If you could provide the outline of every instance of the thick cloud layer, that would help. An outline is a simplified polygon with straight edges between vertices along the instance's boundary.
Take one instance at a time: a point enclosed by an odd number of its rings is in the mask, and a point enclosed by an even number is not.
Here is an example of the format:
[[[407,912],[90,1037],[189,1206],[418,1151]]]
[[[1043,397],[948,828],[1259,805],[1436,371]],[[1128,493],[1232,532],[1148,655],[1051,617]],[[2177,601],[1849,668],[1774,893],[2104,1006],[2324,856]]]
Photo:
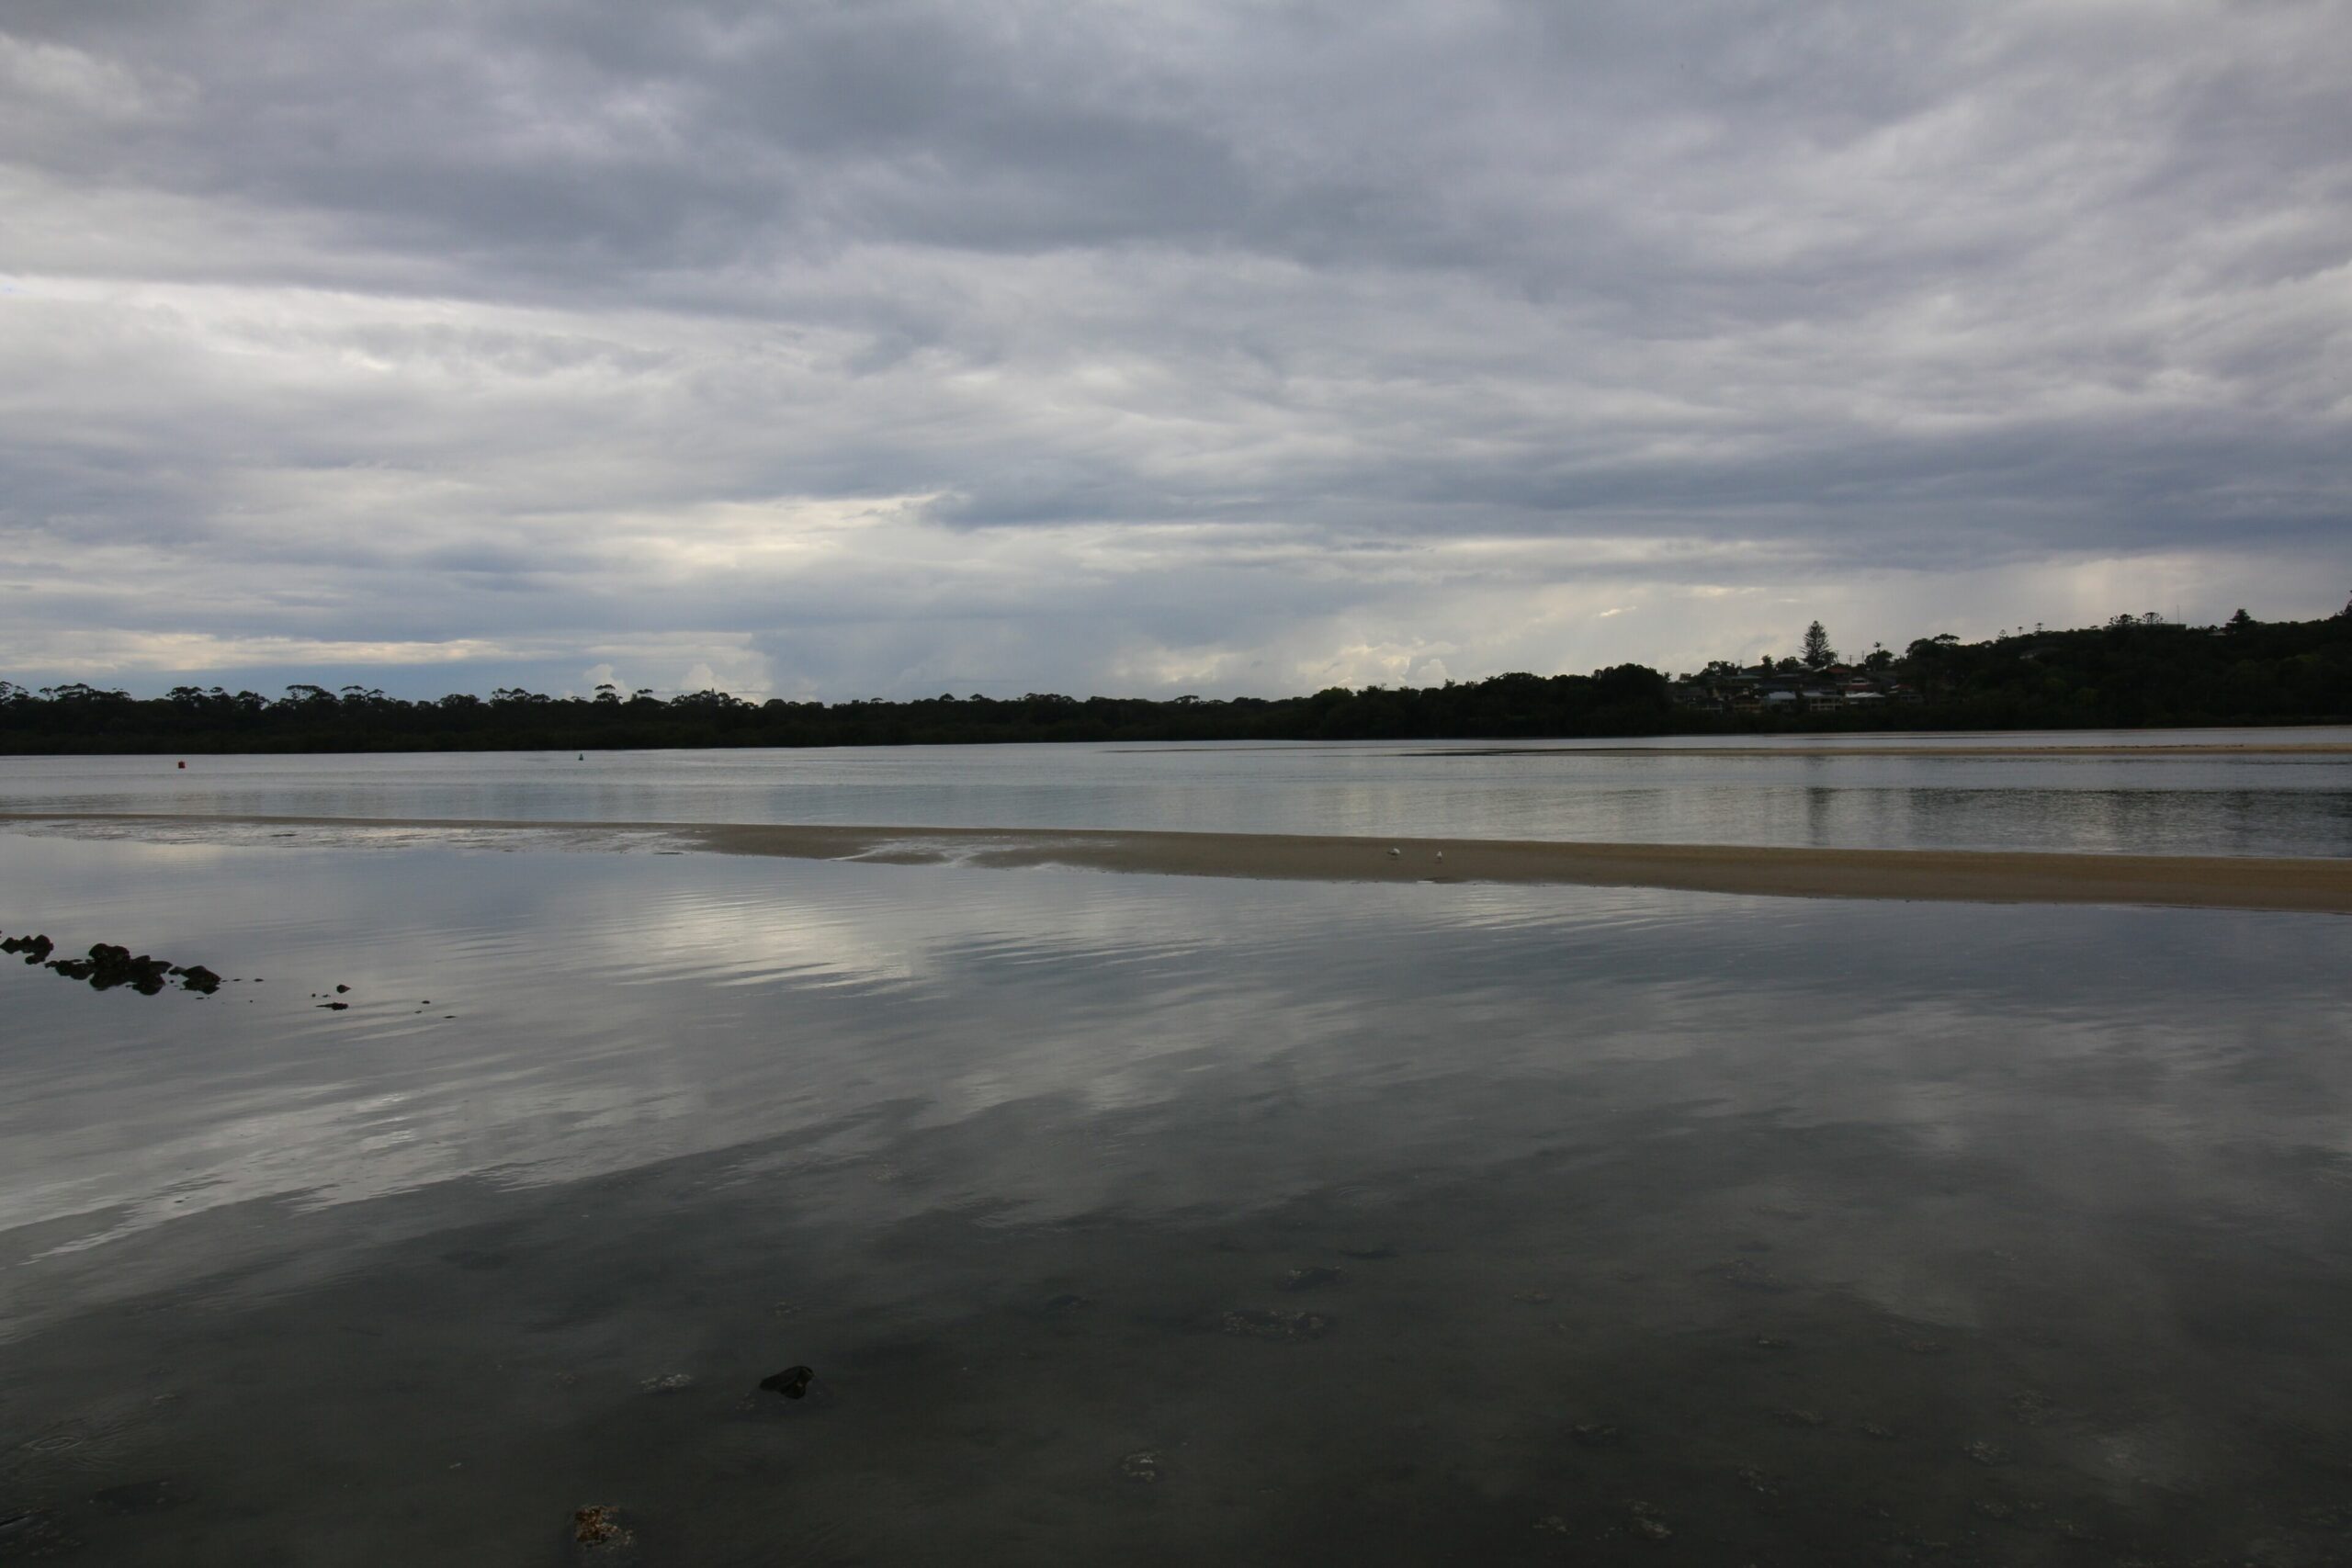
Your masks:
[[[972,690],[1224,694],[1785,652],[1815,615],[1849,644],[2153,609],[2200,617],[2326,614],[2352,589],[2352,26],[2340,0],[2067,0],[1903,7],[1791,0],[1535,6],[1446,0],[1128,5],[465,3],[133,5],[15,0],[0,34],[0,676],[131,685],[351,678],[408,694],[512,682],[854,696]]]

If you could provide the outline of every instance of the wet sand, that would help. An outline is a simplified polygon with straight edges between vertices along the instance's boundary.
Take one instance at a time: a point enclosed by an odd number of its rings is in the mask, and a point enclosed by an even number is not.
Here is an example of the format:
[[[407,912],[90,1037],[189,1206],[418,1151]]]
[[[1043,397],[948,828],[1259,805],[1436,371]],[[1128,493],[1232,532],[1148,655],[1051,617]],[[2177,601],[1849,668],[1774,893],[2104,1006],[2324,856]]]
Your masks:
[[[1802,745],[1676,747],[1657,746],[1566,747],[1493,747],[1432,750],[1419,754],[1433,756],[1668,757],[1763,759],[1786,758],[1930,758],[1944,757],[2016,759],[2066,758],[2108,759],[2167,758],[2352,758],[2352,742],[2313,742],[2310,743],[2191,743],[2059,745],[1984,744],[1981,745]]]
[[[1385,840],[1356,837],[1104,830],[374,818],[92,813],[0,814],[0,821],[111,825],[183,832],[213,827],[556,834],[588,840],[656,835],[703,852],[896,863],[958,863],[996,867],[1072,866],[1110,872],[1280,880],[1542,884],[1653,887],[1757,896],[2010,903],[2100,904],[2352,913],[2352,859],[2222,857],[1461,840]]]

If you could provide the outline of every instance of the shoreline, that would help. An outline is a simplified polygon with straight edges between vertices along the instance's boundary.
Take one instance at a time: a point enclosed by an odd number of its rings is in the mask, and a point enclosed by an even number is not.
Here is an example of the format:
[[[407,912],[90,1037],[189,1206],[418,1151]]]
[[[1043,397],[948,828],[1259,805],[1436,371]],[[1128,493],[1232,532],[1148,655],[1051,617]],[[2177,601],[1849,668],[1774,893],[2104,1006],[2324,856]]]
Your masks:
[[[1177,832],[1147,830],[705,824],[95,812],[0,812],[0,825],[73,824],[170,829],[243,828],[558,833],[594,838],[653,835],[703,852],[891,864],[959,864],[998,868],[1063,866],[1113,873],[1295,881],[1634,886],[1747,896],[1996,903],[2102,904],[2352,914],[2352,859],[2118,855],[2030,852],[1869,849]]]
[[[1413,753],[1425,756],[1676,757],[1760,759],[1781,758],[1992,758],[2000,759],[2067,758],[2101,759],[2231,757],[2235,758],[2325,759],[2352,758],[2352,743],[2327,742],[2273,744],[2233,742],[2072,745],[1940,745],[1674,746],[1485,746],[1434,750]]]

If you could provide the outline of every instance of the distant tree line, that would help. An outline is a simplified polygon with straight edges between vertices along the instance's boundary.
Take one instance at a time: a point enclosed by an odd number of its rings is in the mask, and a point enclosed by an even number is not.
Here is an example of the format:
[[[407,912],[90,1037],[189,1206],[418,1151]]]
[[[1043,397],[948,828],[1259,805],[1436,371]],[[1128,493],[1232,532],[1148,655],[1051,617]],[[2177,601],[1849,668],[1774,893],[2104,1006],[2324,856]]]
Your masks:
[[[1871,710],[1794,715],[1699,712],[1676,701],[1677,682],[1658,671],[1629,663],[1583,675],[1512,673],[1432,687],[1333,687],[1301,697],[1156,700],[1036,694],[1006,699],[947,694],[907,701],[750,702],[713,689],[661,699],[601,685],[591,697],[552,697],[516,687],[407,702],[362,686],[290,685],[280,697],[184,685],[150,700],[79,682],[34,690],[0,679],[0,753],[282,752],[852,746],[971,742],[1532,739],[1836,729],[2053,728],[2352,722],[2352,607],[2323,621],[2261,623],[2241,610],[2222,626],[2198,627],[2127,615],[2089,629],[2018,631],[1971,644],[1946,634],[1914,640],[1901,655],[1882,647],[1851,666],[1897,684],[1906,700]],[[1816,622],[1787,670],[1828,669],[1836,658]]]

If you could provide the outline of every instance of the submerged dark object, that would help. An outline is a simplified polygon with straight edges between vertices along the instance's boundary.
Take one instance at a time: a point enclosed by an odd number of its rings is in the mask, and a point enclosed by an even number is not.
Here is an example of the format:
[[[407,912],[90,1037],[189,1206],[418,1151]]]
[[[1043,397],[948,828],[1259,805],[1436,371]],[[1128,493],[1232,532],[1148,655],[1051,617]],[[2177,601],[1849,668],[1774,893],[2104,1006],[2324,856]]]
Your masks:
[[[758,1386],[761,1390],[776,1392],[787,1398],[799,1399],[805,1396],[814,1374],[812,1368],[804,1365],[791,1367],[762,1380]]]

